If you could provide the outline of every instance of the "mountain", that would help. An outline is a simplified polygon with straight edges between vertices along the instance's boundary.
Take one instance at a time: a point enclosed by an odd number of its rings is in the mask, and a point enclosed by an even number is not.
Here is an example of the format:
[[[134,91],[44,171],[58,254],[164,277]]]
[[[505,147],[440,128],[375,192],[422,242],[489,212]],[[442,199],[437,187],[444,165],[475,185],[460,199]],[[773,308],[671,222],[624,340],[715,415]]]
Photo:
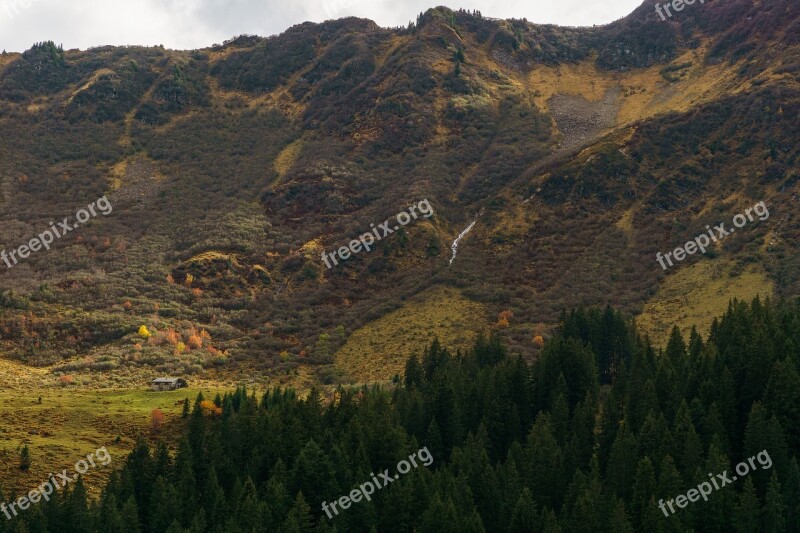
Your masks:
[[[469,347],[478,330],[497,329],[511,352],[533,359],[565,308],[612,305],[637,318],[640,330],[663,345],[673,323],[706,330],[732,298],[796,296],[800,290],[797,116],[800,105],[800,8],[795,0],[719,0],[693,4],[663,21],[649,0],[624,19],[600,28],[568,28],[486,18],[477,12],[430,9],[406,28],[381,28],[371,21],[353,18],[296,26],[274,37],[243,36],[203,50],[184,51],[139,47],[107,47],[67,51],[47,41],[22,53],[0,55],[0,128],[9,134],[0,137],[0,247],[11,251],[103,197],[114,207],[0,271],[0,351],[9,358],[106,383],[130,382],[158,372],[246,379],[301,379],[325,382],[387,380],[402,372],[406,357],[438,335],[454,347]],[[655,259],[733,217],[762,202],[767,211],[708,249],[666,269]],[[426,199],[432,210],[328,269],[323,258],[384,223]],[[451,246],[461,233],[454,261]]]

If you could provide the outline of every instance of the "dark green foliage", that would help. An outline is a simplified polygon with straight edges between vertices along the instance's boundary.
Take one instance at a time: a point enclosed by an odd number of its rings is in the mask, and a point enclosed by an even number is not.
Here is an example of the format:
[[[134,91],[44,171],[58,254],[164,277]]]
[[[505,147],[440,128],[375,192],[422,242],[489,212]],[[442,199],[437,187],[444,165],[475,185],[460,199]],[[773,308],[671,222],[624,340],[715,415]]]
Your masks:
[[[36,44],[22,54],[10,68],[4,69],[0,75],[0,98],[18,102],[27,100],[34,96],[54,93],[64,89],[70,83],[74,82],[78,72],[66,60],[63,48],[56,45],[51,41]]]
[[[259,42],[250,50],[232,52],[223,60],[215,64],[211,72],[219,78],[221,86],[228,89],[236,89],[254,93],[269,91],[278,86],[297,70],[313,59],[313,37],[302,32],[302,26],[293,28],[281,36]]]
[[[111,47],[63,51],[54,43],[40,43],[0,67],[0,129],[14,133],[0,138],[5,201],[0,206],[3,249],[19,246],[56,219],[121,185],[111,217],[91,221],[76,239],[60,239],[48,253],[40,253],[3,275],[3,287],[19,291],[0,323],[9,356],[42,365],[72,359],[64,371],[170,366],[170,372],[192,374],[215,365],[246,360],[260,371],[291,372],[301,361],[314,364],[327,384],[343,381],[327,363],[338,342],[322,358],[312,354],[317,339],[343,322],[357,329],[435,284],[455,286],[496,313],[510,308],[516,318],[502,336],[511,353],[534,357],[529,324],[554,324],[562,307],[611,304],[637,315],[662,280],[652,256],[694,237],[707,224],[718,223],[738,207],[710,197],[760,201],[769,190],[781,201],[797,183],[798,93],[779,78],[796,73],[797,53],[776,48],[768,65],[748,60],[759,31],[786,41],[797,10],[792,2],[774,0],[757,6],[738,1],[697,4],[680,13],[690,24],[676,36],[646,4],[623,21],[598,28],[566,28],[484,18],[479,12],[436,8],[421,14],[412,30],[383,28],[357,18],[296,26],[273,38],[241,36],[211,50],[177,51],[154,47]],[[673,46],[680,55],[695,36],[715,41],[730,30],[732,38],[719,53],[742,58],[743,75],[765,82],[725,100],[640,122],[629,141],[614,133],[581,155],[552,159],[558,133],[534,86],[522,90],[516,80],[528,79],[534,67],[597,59],[603,67],[626,69],[666,61]],[[703,257],[721,256],[763,265],[783,296],[800,289],[799,230],[793,207],[775,239],[760,247],[768,224],[754,224]],[[417,224],[329,271],[303,246],[319,238],[326,250],[343,245],[420,197],[429,197],[437,213],[430,224]],[[166,350],[145,347],[141,365],[130,360],[133,333],[155,314],[158,329],[205,328],[228,357],[195,351],[176,361]],[[608,384],[619,367],[616,348],[596,345],[600,385]],[[452,269],[445,260],[453,234],[483,212],[479,220]],[[280,178],[275,157],[296,141],[297,155]],[[717,405],[727,434],[734,430],[729,406]],[[631,210],[633,231],[628,235],[616,224]],[[686,64],[660,65],[668,75],[687,72]],[[509,224],[509,213],[526,214],[521,225]],[[656,397],[665,392],[660,377],[652,384]],[[770,66],[783,74],[761,75]],[[705,68],[700,57],[691,70]],[[83,276],[100,268],[103,276]],[[210,251],[216,258],[195,259]]]
[[[27,445],[24,445],[20,453],[19,466],[20,471],[26,471],[30,469],[31,463],[30,451]]]
[[[800,423],[796,411],[782,409],[776,398],[786,391],[773,374],[758,381],[752,367],[783,368],[783,375],[797,372],[799,331],[791,326],[800,315],[800,302],[775,304],[754,301],[751,305],[734,302],[702,349],[674,334],[667,350],[655,353],[636,334],[634,326],[611,309],[565,313],[561,332],[545,346],[542,356],[532,367],[508,355],[496,337],[478,339],[472,351],[454,356],[435,341],[420,358],[409,359],[405,384],[387,391],[378,388],[338,389],[335,402],[323,404],[317,391],[300,401],[291,391],[269,391],[259,403],[242,388],[215,400],[224,407],[222,416],[203,416],[198,400],[190,417],[188,439],[181,442],[173,461],[162,446],[156,451],[139,441],[119,474],[114,473],[97,506],[88,506],[81,481],[62,496],[40,506],[44,514],[26,513],[14,522],[55,524],[56,517],[69,516],[74,531],[206,531],[411,531],[579,531],[584,527],[600,532],[665,531],[792,531],[798,482],[797,446],[784,436]],[[766,448],[774,464],[769,470],[761,469],[666,518],[656,502],[687,492],[710,473],[721,473]],[[370,479],[370,472],[394,471],[397,461],[425,446],[434,458],[430,467],[420,466],[329,521],[321,507]],[[665,387],[677,407],[648,391],[664,364],[670,364],[674,373]],[[731,400],[736,432],[721,431],[724,407]],[[613,367],[608,384],[600,388],[598,365]],[[721,373],[740,385],[756,379],[756,386],[729,390]],[[710,383],[701,397],[694,396],[692,379]]]

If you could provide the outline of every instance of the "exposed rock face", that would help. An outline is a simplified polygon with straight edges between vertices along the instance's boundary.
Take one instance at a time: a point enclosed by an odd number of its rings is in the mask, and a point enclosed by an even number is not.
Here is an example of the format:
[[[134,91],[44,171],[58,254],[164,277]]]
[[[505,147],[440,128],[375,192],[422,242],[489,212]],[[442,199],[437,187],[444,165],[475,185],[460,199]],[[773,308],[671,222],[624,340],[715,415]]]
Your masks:
[[[565,95],[559,94],[552,97],[548,103],[552,114],[563,137],[559,147],[568,149],[577,147],[613,126],[619,109],[618,101],[621,93],[621,89],[616,88],[607,90],[602,100],[590,101],[582,96]]]

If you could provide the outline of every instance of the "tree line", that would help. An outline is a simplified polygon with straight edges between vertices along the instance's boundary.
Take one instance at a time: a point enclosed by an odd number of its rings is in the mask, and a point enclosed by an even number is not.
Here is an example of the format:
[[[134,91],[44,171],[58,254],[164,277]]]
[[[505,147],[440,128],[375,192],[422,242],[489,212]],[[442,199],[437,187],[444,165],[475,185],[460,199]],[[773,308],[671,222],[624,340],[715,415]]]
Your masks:
[[[533,364],[509,355],[497,336],[480,337],[467,353],[452,353],[437,342],[407,362],[404,378],[396,387],[339,388],[328,402],[316,389],[303,399],[290,390],[273,390],[259,398],[242,388],[211,401],[199,396],[192,411],[185,411],[185,430],[176,451],[140,440],[121,469],[112,474],[99,499],[90,502],[82,481],[47,502],[41,502],[12,521],[0,520],[0,532],[335,532],[439,532],[696,531],[779,532],[800,531],[800,375],[800,302],[755,301],[732,303],[704,340],[694,329],[687,340],[675,328],[665,349],[656,349],[638,333],[634,323],[615,310],[576,310],[562,315],[559,327]],[[761,450],[768,450],[775,466],[758,471],[665,518],[656,501],[682,493]],[[424,445],[434,458],[431,467],[416,469],[329,520],[320,505],[346,493]]]

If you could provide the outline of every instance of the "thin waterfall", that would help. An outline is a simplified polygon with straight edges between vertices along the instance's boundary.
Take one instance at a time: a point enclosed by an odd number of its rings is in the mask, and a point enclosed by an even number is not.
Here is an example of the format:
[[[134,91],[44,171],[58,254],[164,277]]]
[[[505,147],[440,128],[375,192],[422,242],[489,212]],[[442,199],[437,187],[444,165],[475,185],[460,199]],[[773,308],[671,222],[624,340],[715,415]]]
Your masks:
[[[459,235],[453,242],[451,246],[452,255],[449,263],[451,266],[456,257],[457,253],[458,244],[461,239],[468,234],[469,231],[473,228],[477,221],[477,219],[471,223],[466,229],[462,231]]]

